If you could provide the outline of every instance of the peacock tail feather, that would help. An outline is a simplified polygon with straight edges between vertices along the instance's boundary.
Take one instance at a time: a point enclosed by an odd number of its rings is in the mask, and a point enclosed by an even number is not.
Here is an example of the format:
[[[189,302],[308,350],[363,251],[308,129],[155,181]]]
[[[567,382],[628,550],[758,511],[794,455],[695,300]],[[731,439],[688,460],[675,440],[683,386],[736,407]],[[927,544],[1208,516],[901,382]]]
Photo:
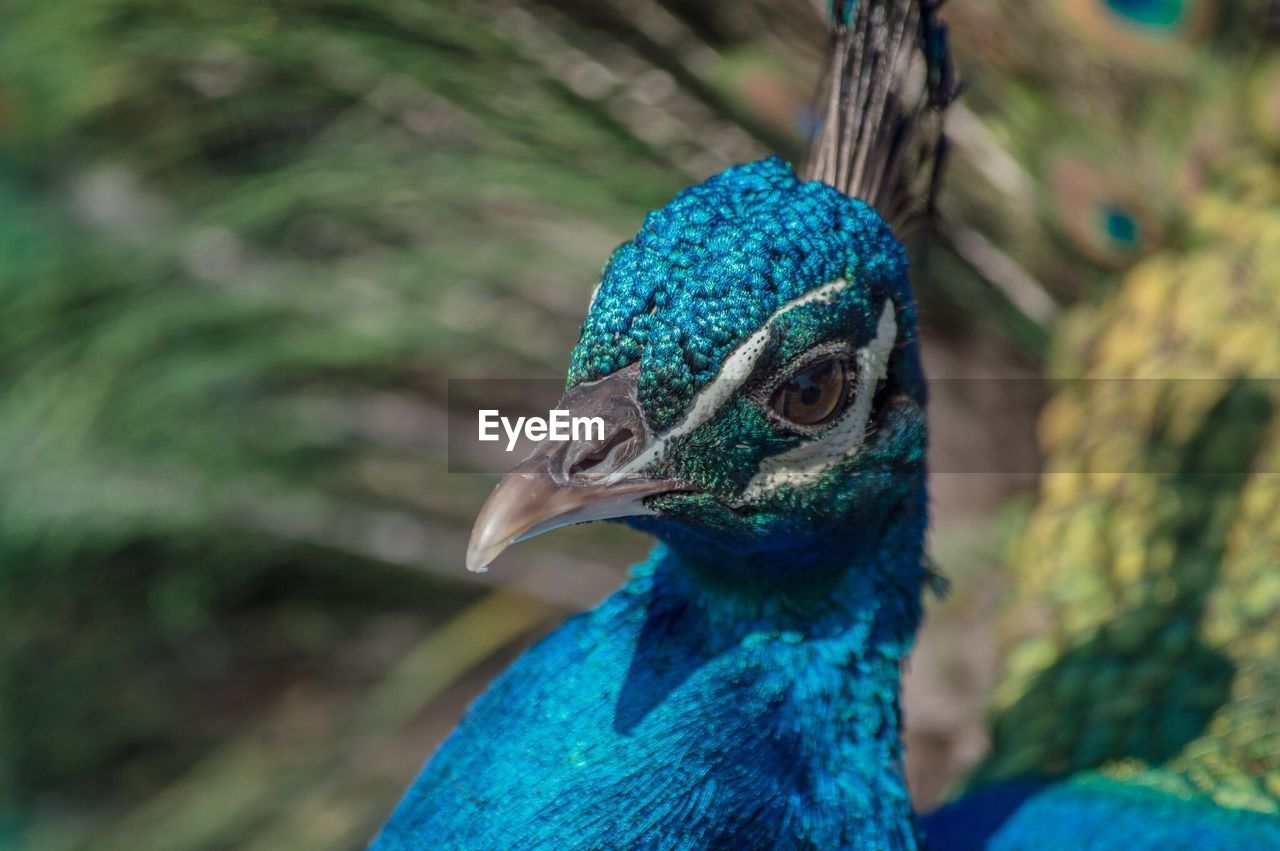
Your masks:
[[[1209,797],[1223,807],[1280,812],[1280,510],[1280,385],[1280,351],[1274,331],[1280,320],[1280,184],[1268,151],[1245,147],[1221,163],[1212,184],[1184,213],[1193,239],[1143,259],[1099,306],[1079,308],[1065,321],[1050,368],[1065,384],[1044,411],[1040,427],[1046,469],[1039,500],[1009,560],[1015,567],[1007,630],[1011,654],[995,696],[993,754],[974,777],[979,782],[1037,772],[1057,775],[1094,768],[1131,782]]]
[[[1097,299],[1109,291],[1115,276],[1162,247],[1183,247],[1195,234],[1186,214],[1208,188],[1207,174],[1231,149],[1258,141],[1248,130],[1249,114],[1266,127],[1273,95],[1261,80],[1272,37],[1264,26],[1266,3],[1059,2],[1036,4],[975,0],[949,9],[967,88],[948,128],[956,151],[942,208],[953,231],[978,236],[1007,256],[1055,305]],[[955,240],[966,258],[977,253],[965,250],[974,240]]]

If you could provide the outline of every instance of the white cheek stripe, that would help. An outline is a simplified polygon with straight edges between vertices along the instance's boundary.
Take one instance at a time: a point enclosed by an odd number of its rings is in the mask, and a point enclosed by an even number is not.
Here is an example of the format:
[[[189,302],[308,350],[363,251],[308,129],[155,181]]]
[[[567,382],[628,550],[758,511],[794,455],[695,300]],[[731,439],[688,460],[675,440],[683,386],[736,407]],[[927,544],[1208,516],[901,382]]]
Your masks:
[[[890,355],[896,343],[897,327],[893,303],[887,300],[879,319],[875,338],[856,353],[858,371],[852,404],[830,429],[818,438],[776,455],[765,458],[743,492],[742,503],[750,502],[783,486],[803,486],[813,483],[829,470],[857,452],[865,440],[876,389],[880,381],[886,377]]]
[[[716,378],[700,391],[683,419],[665,433],[656,437],[642,453],[623,467],[601,480],[605,484],[615,482],[636,474],[651,466],[662,458],[671,441],[692,432],[711,419],[725,402],[735,394],[751,375],[777,320],[791,311],[808,304],[834,301],[848,285],[847,279],[837,279],[784,304],[771,315],[765,324],[729,354]]]

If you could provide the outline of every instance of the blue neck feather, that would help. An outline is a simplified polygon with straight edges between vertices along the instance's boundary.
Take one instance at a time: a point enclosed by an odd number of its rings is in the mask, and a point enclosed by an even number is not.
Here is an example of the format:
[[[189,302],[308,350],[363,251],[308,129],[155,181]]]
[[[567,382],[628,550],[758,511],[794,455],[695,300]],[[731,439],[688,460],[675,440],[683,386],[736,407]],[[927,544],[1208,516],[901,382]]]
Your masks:
[[[880,545],[847,554],[847,569],[823,583],[746,590],[717,583],[705,569],[692,568],[662,545],[635,571],[631,582],[593,611],[577,616],[522,657],[478,702],[425,769],[375,844],[380,851],[415,848],[423,837],[450,838],[450,847],[479,847],[499,836],[508,847],[825,847],[891,849],[916,847],[909,798],[902,772],[898,704],[900,672],[919,620],[925,507],[923,485],[885,525]]]

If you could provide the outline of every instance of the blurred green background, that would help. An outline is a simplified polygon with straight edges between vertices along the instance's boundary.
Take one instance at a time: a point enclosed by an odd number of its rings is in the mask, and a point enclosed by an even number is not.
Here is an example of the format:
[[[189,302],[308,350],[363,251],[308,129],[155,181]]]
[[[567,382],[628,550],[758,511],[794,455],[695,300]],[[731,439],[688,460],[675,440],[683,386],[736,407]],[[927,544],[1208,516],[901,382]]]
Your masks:
[[[483,577],[465,573],[462,556],[470,523],[495,477],[447,472],[448,378],[560,377],[591,289],[608,252],[684,185],[772,151],[800,160],[825,41],[821,10],[805,0],[490,0],[289,0],[201,3],[184,0],[12,0],[0,10],[0,704],[0,846],[27,849],[350,849],[361,847],[470,698],[530,640],[615,587],[647,543],[619,527],[578,527],[516,548]],[[999,0],[956,0],[949,12],[968,93],[951,121],[957,149],[939,227],[916,246],[929,371],[950,378],[1041,375],[1064,308],[1100,301],[1134,262],[1183,238],[1184,193],[1200,191],[1241,127],[1274,145],[1280,123],[1275,70],[1245,73],[1235,12],[1115,69],[1107,40],[1063,32],[1053,13]],[[993,473],[937,476],[932,547],[954,590],[937,602],[909,677],[907,705],[912,788],[926,806],[985,751],[982,710],[999,661],[992,621],[1006,584],[999,555],[1024,516],[1039,460],[1029,436],[1040,399],[981,381],[944,384],[934,397],[935,453]]]

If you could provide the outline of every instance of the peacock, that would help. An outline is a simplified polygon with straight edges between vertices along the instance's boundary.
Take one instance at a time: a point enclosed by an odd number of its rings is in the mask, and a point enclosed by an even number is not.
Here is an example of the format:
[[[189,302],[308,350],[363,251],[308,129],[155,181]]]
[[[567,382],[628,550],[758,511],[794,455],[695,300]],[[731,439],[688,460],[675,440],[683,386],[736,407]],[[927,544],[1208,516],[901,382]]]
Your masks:
[[[476,520],[466,562],[479,571],[515,541],[584,520],[618,519],[660,541],[621,590],[531,648],[483,694],[424,768],[372,845],[378,851],[444,847],[600,848],[1278,848],[1280,820],[1230,799],[1154,777],[1141,766],[1098,772],[1105,750],[1071,764],[1040,757],[1055,746],[1054,729],[1106,720],[1037,703],[1035,725],[1013,712],[997,743],[1024,738],[1041,750],[990,772],[990,782],[931,815],[913,814],[901,764],[899,679],[921,619],[923,594],[942,584],[923,548],[928,521],[926,389],[903,235],[931,210],[948,150],[941,119],[958,91],[936,3],[926,0],[838,0],[831,6],[832,42],[823,121],[802,174],[777,157],[735,166],[681,192],[612,255],[591,300],[569,367],[561,409],[604,418],[606,434],[577,441],[543,443],[498,485]],[[1252,414],[1214,445],[1257,441],[1268,410],[1246,388],[1220,401]],[[1124,671],[1086,655],[1066,671],[1090,693],[1123,686]],[[1187,611],[1178,585],[1154,584],[1170,611]],[[1121,243],[1134,232],[1118,212],[1105,225]],[[1265,715],[1246,715],[1251,731],[1274,731]],[[1260,649],[1256,618],[1239,637]],[[1209,496],[1231,500],[1230,486],[1215,482]],[[1184,522],[1177,539],[1194,539],[1198,524]],[[1192,571],[1217,554],[1210,542]],[[1171,475],[1204,473],[1193,461]],[[1143,634],[1128,651],[1144,655]]]
[[[245,661],[304,649],[323,669],[347,670],[321,651],[360,644],[356,629],[332,610],[395,604],[425,623],[465,594],[453,572],[467,539],[453,530],[485,495],[476,481],[443,471],[444,375],[496,375],[562,367],[558,340],[576,330],[581,308],[571,291],[632,228],[636,210],[661,205],[679,186],[771,149],[798,154],[804,123],[786,109],[774,69],[796,67],[797,104],[805,100],[818,21],[807,2],[316,0],[153,3],[149,0],[15,0],[0,10],[0,376],[0,464],[10,485],[0,496],[0,752],[0,846],[10,847],[9,825],[70,812],[73,838],[29,848],[233,848],[342,847],[331,800],[303,807],[289,760],[218,787],[196,761],[259,720],[256,710],[218,721],[208,690],[259,676]],[[1261,3],[965,0],[946,9],[967,92],[947,113],[953,152],[939,206],[945,231],[912,281],[927,329],[950,315],[977,340],[1016,329],[1018,340],[1054,339],[1059,374],[1131,372],[1134,363],[1219,374],[1249,360],[1260,377],[1276,313],[1264,270],[1238,281],[1254,295],[1244,304],[1198,301],[1216,258],[1235,267],[1269,244],[1267,186],[1280,135],[1274,55],[1243,48],[1268,30]],[[1256,459],[1246,501],[1224,488],[1188,500],[1167,486],[1145,503],[1086,479],[1045,491],[1013,559],[1007,675],[996,695],[994,753],[972,784],[1092,768],[1231,807],[1268,810],[1277,743],[1265,736],[1275,680],[1264,675],[1273,626],[1267,467]],[[1133,678],[1164,678],[1199,659],[1210,676],[1201,698],[1180,705],[1159,689],[1110,712],[1146,722],[1156,704],[1174,709],[1168,743],[1124,729],[1082,740],[1083,725],[1055,724]],[[1195,606],[1114,606],[1112,587],[1169,596],[1167,555],[1135,572],[1133,553],[1168,551],[1207,522],[1233,525],[1218,573],[1194,578],[1212,616],[1197,619]],[[1093,638],[1099,619],[1180,613],[1187,652],[1121,657]],[[363,841],[403,782],[343,769],[308,772],[357,813],[345,829]],[[1205,412],[1154,408],[1145,437],[1103,457],[1138,465],[1197,452],[1204,442],[1163,435]],[[1097,401],[1067,390],[1046,418],[1046,449],[1064,467],[1086,446],[1071,404]],[[576,586],[542,578],[588,567],[524,551],[518,585],[556,600],[586,601]],[[1068,174],[1089,176],[1089,204],[1076,204],[1051,176],[1067,147]],[[1259,447],[1253,430],[1216,446],[1233,465]],[[279,627],[264,635],[231,622],[248,608]],[[1120,274],[1156,251],[1155,261],[1119,284]],[[1131,532],[1157,502],[1163,520]],[[946,262],[951,245],[979,274]],[[1056,306],[1081,302],[1058,328]],[[1103,539],[1097,517],[1120,520]]]

